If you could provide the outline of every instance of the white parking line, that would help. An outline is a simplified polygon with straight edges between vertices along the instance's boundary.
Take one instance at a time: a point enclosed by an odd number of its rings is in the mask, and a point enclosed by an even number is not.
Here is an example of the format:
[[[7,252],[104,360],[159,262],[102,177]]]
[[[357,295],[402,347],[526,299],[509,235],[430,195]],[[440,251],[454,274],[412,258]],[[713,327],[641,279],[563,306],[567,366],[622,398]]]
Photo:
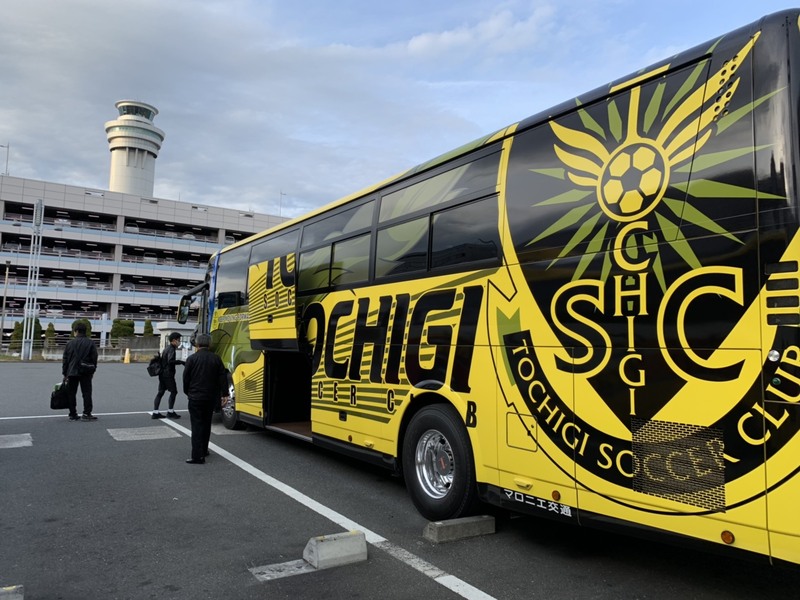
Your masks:
[[[386,552],[396,559],[422,573],[467,600],[494,600],[494,598],[462,580],[439,569],[433,565],[387,540],[378,534],[362,526],[343,515],[307,496],[301,492],[263,472],[213,443],[208,446],[218,455],[265,483],[303,505],[340,526],[346,531],[359,531],[365,534],[366,541],[375,547]],[[191,431],[173,421],[164,423],[190,437]]]
[[[32,434],[28,433],[24,433],[22,434],[14,434],[0,435],[0,449],[5,449],[33,446]]]
[[[286,577],[302,574],[316,572],[316,568],[303,559],[283,563],[251,568],[249,570],[258,581],[264,582]]]
[[[62,411],[49,414],[17,416],[10,416],[0,417],[0,421],[24,420],[48,418],[49,419],[53,418],[66,420],[68,415]],[[147,415],[150,419],[150,411],[129,411],[125,412],[105,413],[92,413],[96,416],[100,417],[115,416],[138,415]],[[185,411],[175,411],[178,412],[187,412]]]
[[[118,441],[133,441],[176,438],[181,437],[180,433],[159,425],[151,426],[132,428],[126,428],[106,429],[112,438]]]

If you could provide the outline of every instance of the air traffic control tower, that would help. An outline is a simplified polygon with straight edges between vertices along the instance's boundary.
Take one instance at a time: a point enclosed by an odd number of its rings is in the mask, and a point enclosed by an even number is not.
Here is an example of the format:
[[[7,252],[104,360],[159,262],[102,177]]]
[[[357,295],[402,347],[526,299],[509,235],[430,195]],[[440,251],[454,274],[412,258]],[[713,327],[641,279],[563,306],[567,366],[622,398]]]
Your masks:
[[[155,162],[165,136],[164,132],[153,125],[153,119],[159,113],[156,108],[146,103],[129,100],[120,100],[115,105],[119,112],[119,119],[104,123],[111,155],[109,190],[144,197],[153,197]]]

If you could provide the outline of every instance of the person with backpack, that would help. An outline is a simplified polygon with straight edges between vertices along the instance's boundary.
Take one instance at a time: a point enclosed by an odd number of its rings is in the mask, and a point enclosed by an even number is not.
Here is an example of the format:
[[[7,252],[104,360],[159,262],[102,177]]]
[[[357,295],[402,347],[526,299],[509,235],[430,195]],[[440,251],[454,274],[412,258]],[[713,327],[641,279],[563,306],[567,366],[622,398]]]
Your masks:
[[[175,371],[176,365],[184,365],[183,361],[177,359],[176,350],[180,343],[181,338],[181,334],[177,332],[172,332],[168,337],[168,343],[161,354],[160,361],[161,368],[158,377],[159,384],[157,393],[154,399],[154,409],[151,414],[153,419],[170,418],[177,419],[181,417],[174,409],[174,407],[178,391],[175,378]],[[169,391],[168,404],[168,410],[166,415],[162,414],[159,410],[161,399],[167,391]]]
[[[73,332],[75,337],[67,343],[62,358],[62,374],[66,382],[69,404],[69,421],[76,421],[80,420],[91,421],[98,419],[92,413],[93,408],[92,391],[92,378],[97,366],[98,358],[97,348],[91,338],[86,336],[87,328],[84,322],[76,322]],[[77,390],[80,385],[83,402],[83,413],[80,417],[77,412]]]

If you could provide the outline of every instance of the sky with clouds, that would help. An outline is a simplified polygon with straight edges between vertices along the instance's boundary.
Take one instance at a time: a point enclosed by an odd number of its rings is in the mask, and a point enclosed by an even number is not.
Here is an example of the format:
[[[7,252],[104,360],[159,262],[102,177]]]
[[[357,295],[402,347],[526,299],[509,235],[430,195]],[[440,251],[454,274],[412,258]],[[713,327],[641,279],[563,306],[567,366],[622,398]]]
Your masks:
[[[15,176],[107,190],[110,159],[103,124],[118,117],[113,103],[124,98],[142,101],[159,108],[154,124],[167,135],[156,165],[155,197],[295,216],[394,175],[456,147],[703,42],[792,5],[771,0],[644,2],[640,0],[497,0],[457,0],[386,2],[369,0],[138,0],[129,3],[104,0],[4,0],[0,33],[0,144],[8,144],[8,172]]]

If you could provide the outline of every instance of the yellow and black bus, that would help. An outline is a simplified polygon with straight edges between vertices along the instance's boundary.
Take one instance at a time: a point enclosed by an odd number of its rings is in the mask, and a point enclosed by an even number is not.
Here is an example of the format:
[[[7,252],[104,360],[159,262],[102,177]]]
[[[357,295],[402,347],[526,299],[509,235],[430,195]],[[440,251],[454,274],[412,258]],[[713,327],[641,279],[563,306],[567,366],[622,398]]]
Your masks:
[[[797,168],[800,162],[800,11],[777,13],[496,132],[384,182],[221,250],[210,260],[207,281],[181,299],[180,320],[193,312],[232,375],[233,399],[222,412],[227,428],[252,424],[291,435],[402,472],[414,504],[427,519],[438,520],[467,515],[484,502],[572,523],[624,528],[792,563],[800,562],[800,214]]]

